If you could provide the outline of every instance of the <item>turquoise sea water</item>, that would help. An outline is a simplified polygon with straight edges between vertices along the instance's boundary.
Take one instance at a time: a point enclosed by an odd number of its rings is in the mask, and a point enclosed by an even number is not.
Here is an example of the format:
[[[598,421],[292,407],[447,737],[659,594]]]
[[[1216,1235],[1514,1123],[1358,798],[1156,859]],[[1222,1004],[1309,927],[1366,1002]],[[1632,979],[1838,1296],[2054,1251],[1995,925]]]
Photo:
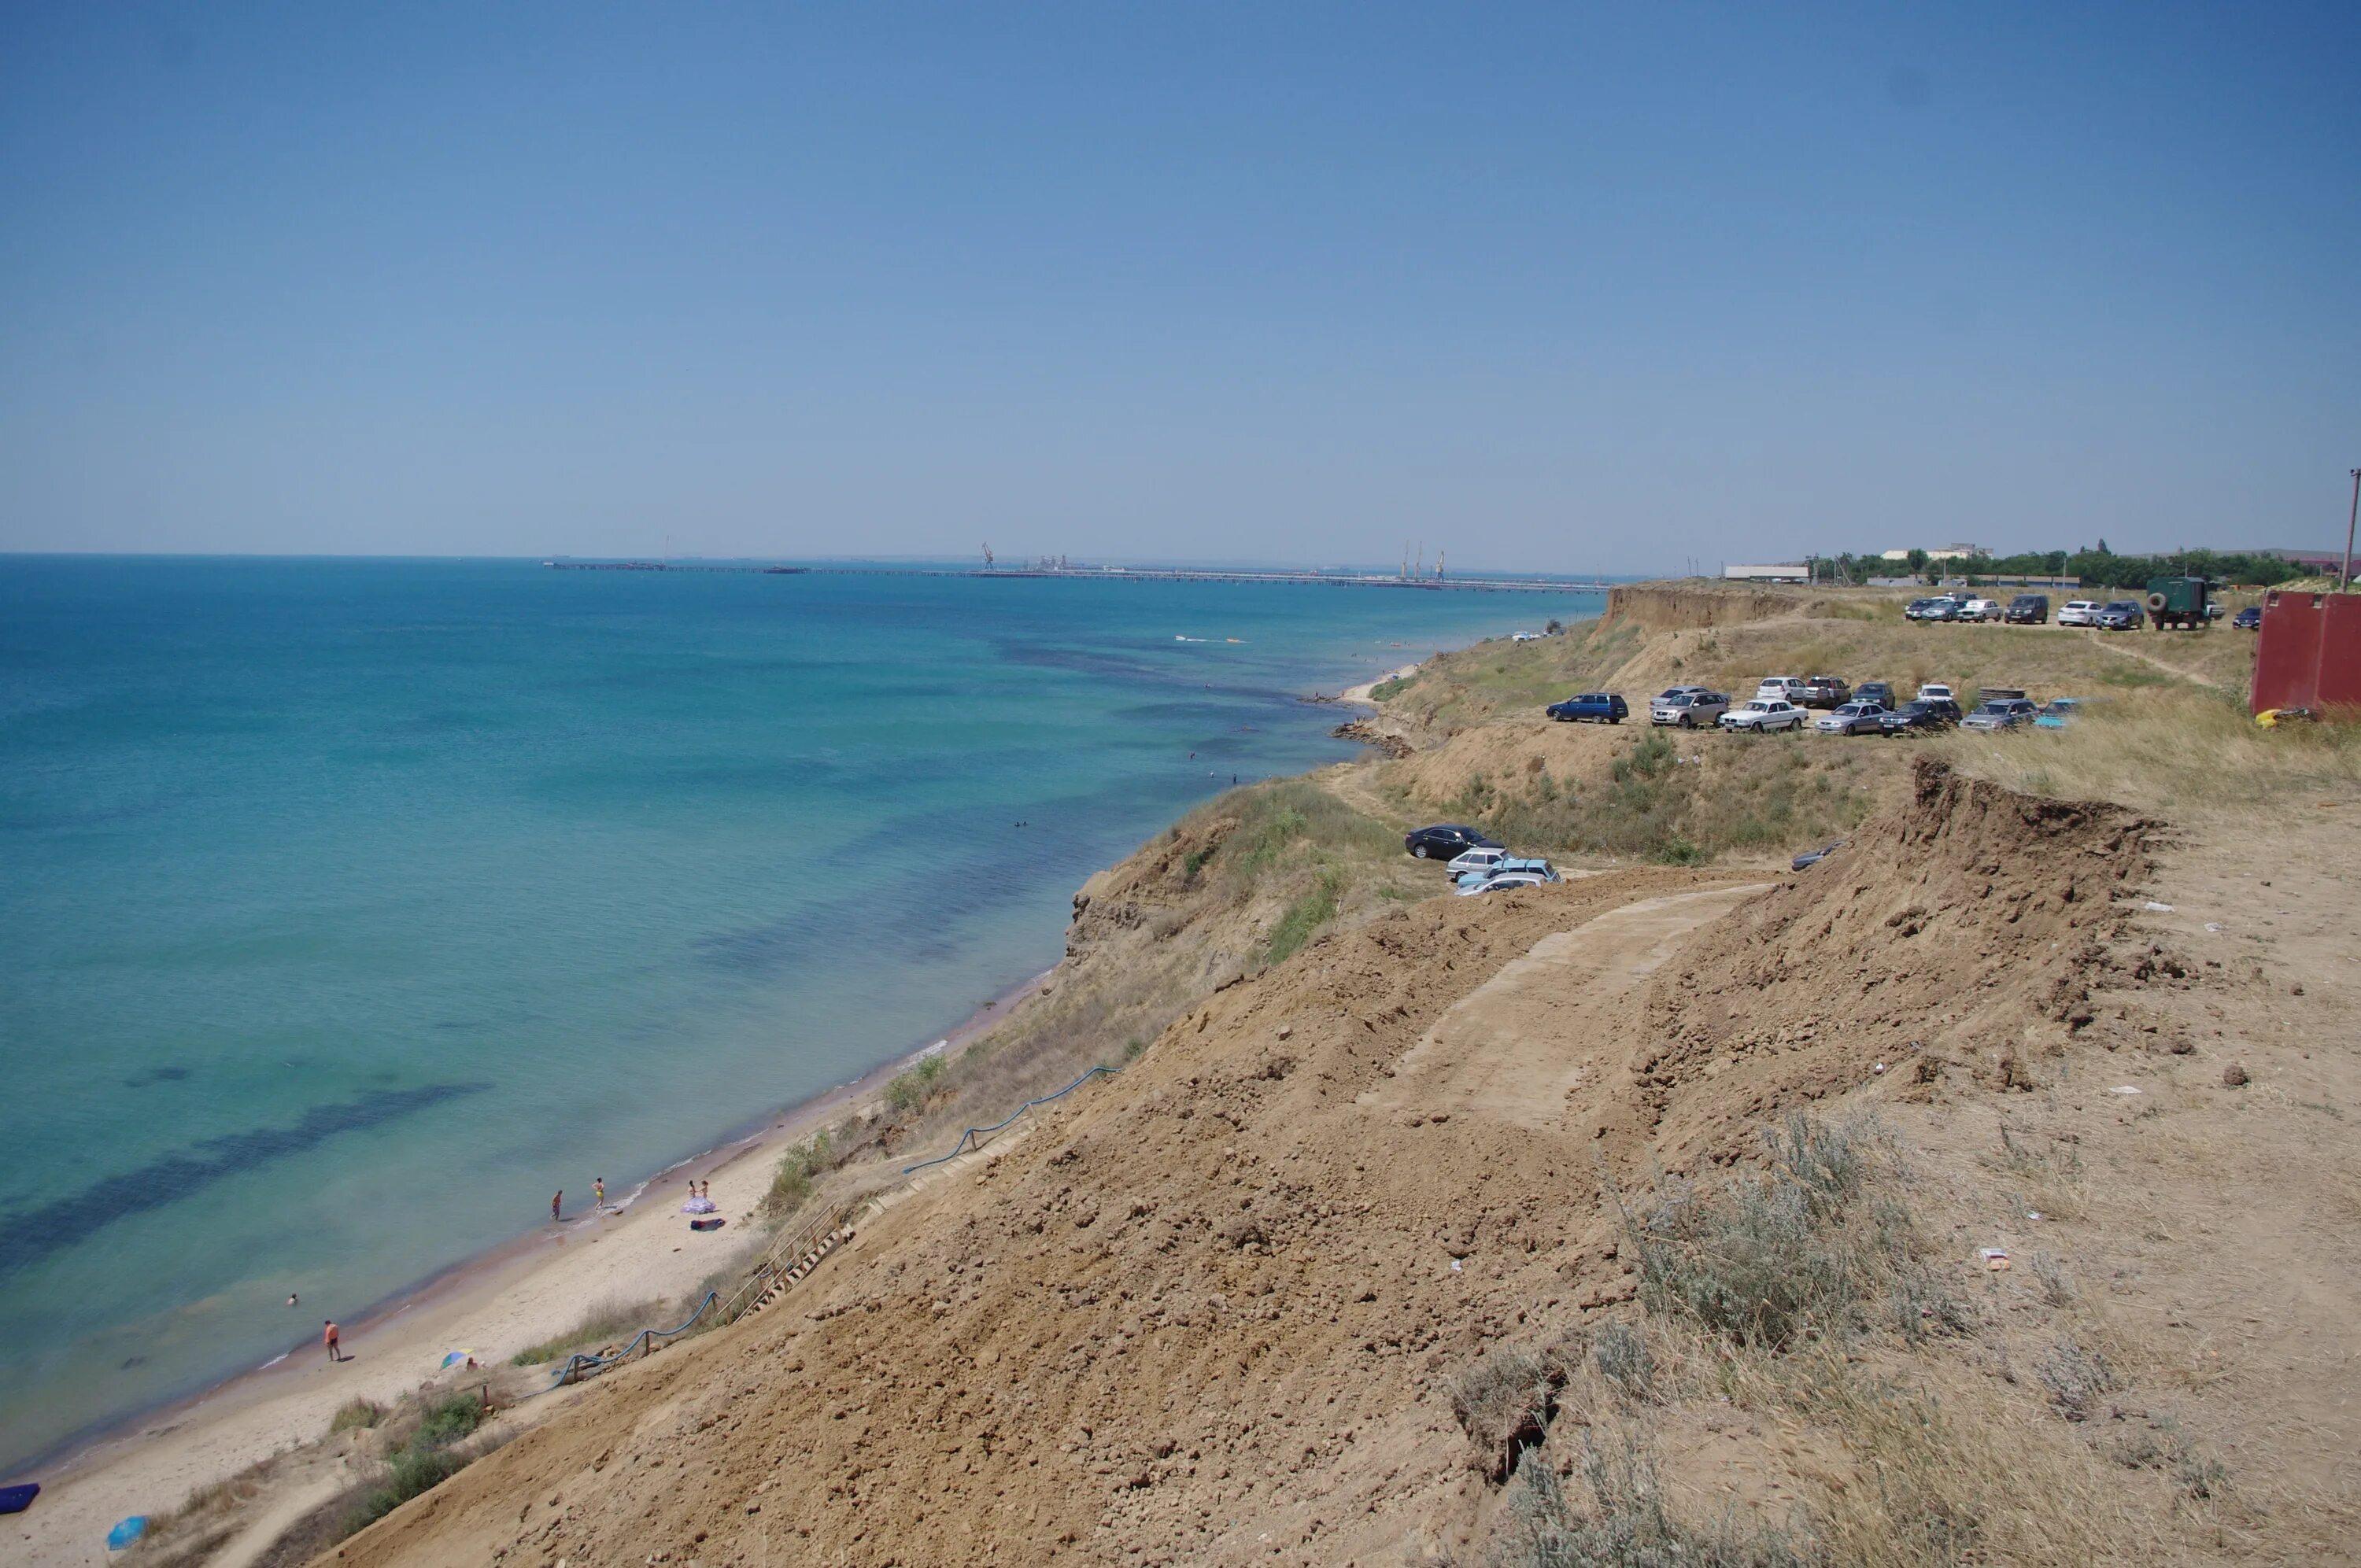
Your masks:
[[[544,1219],[553,1189],[586,1205],[594,1174],[615,1194],[750,1120],[910,1048],[1059,956],[1072,889],[1196,801],[1230,784],[1352,754],[1327,734],[1339,712],[1297,700],[1477,637],[1598,612],[1597,598],[1212,584],[544,571],[536,564],[0,557],[0,1472],[83,1429],[269,1360],[327,1315],[346,1316]]]

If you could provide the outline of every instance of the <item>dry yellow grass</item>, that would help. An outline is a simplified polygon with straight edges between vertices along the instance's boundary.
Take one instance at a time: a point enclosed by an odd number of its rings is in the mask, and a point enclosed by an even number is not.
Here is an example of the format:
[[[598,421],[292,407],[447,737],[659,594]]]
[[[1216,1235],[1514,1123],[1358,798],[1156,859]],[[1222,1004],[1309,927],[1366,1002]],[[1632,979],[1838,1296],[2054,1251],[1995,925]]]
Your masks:
[[[2092,704],[2067,729],[2030,729],[1999,736],[1953,735],[1933,743],[1959,770],[2030,794],[2057,798],[2105,799],[2173,817],[2232,821],[2259,813],[2283,822],[2288,812],[2312,809],[2317,802],[2350,803],[2361,795],[2361,735],[2352,725],[2299,725],[2266,729],[2254,723],[2242,704],[2221,691],[2169,685],[2136,691]]]

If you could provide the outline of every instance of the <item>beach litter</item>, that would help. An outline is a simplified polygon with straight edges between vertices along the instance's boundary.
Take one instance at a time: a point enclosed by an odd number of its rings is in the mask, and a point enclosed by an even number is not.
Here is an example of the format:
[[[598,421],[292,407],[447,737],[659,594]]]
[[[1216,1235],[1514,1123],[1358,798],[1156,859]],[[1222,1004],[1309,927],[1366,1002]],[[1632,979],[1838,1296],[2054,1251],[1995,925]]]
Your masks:
[[[1997,1272],[2008,1270],[2011,1266],[2009,1255],[2005,1249],[1997,1247],[1985,1247],[1979,1249],[1979,1255],[1987,1270]]]
[[[2147,912],[2170,913],[2175,911],[2175,906],[2169,904],[2150,900],[2146,903],[2145,907]]]
[[[110,1530],[106,1538],[106,1547],[111,1552],[126,1550],[146,1533],[149,1523],[148,1516],[129,1516],[117,1522]]]
[[[2222,924],[2208,922],[2203,928],[2210,933],[2219,934],[2224,928]]]
[[[2136,1086],[2123,1085],[2111,1088],[2106,1092],[2115,1095],[2137,1095],[2143,1091]]]

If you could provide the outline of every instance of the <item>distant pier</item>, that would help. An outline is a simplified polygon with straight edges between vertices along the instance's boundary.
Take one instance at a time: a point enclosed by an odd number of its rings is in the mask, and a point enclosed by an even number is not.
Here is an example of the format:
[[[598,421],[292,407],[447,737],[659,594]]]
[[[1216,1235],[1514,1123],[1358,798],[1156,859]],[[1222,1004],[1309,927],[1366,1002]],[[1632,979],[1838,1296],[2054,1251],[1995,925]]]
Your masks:
[[[979,567],[975,568],[850,565],[814,566],[730,563],[568,560],[550,559],[542,563],[546,568],[559,570],[781,575],[952,577],[989,579],[1052,579],[1130,582],[1213,582],[1514,593],[1598,593],[1618,585],[1605,580],[1537,577],[1453,576],[1311,571],[1258,571],[1182,568]]]

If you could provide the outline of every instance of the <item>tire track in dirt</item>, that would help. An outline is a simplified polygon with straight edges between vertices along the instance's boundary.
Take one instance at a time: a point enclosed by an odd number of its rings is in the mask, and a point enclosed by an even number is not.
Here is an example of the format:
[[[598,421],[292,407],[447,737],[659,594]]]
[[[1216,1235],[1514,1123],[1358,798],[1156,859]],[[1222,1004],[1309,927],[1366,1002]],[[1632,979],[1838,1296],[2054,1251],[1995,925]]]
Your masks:
[[[1690,933],[1771,884],[1752,883],[1644,899],[1607,912],[1574,928],[1547,936],[1450,1008],[1397,1063],[1391,1079],[1357,1097],[1359,1102],[1381,1108],[1474,1114],[1551,1130],[1561,1126],[1569,1093],[1608,1080],[1607,1053],[1628,1043],[1616,1025],[1630,1014],[1630,992],[1670,958]]]

